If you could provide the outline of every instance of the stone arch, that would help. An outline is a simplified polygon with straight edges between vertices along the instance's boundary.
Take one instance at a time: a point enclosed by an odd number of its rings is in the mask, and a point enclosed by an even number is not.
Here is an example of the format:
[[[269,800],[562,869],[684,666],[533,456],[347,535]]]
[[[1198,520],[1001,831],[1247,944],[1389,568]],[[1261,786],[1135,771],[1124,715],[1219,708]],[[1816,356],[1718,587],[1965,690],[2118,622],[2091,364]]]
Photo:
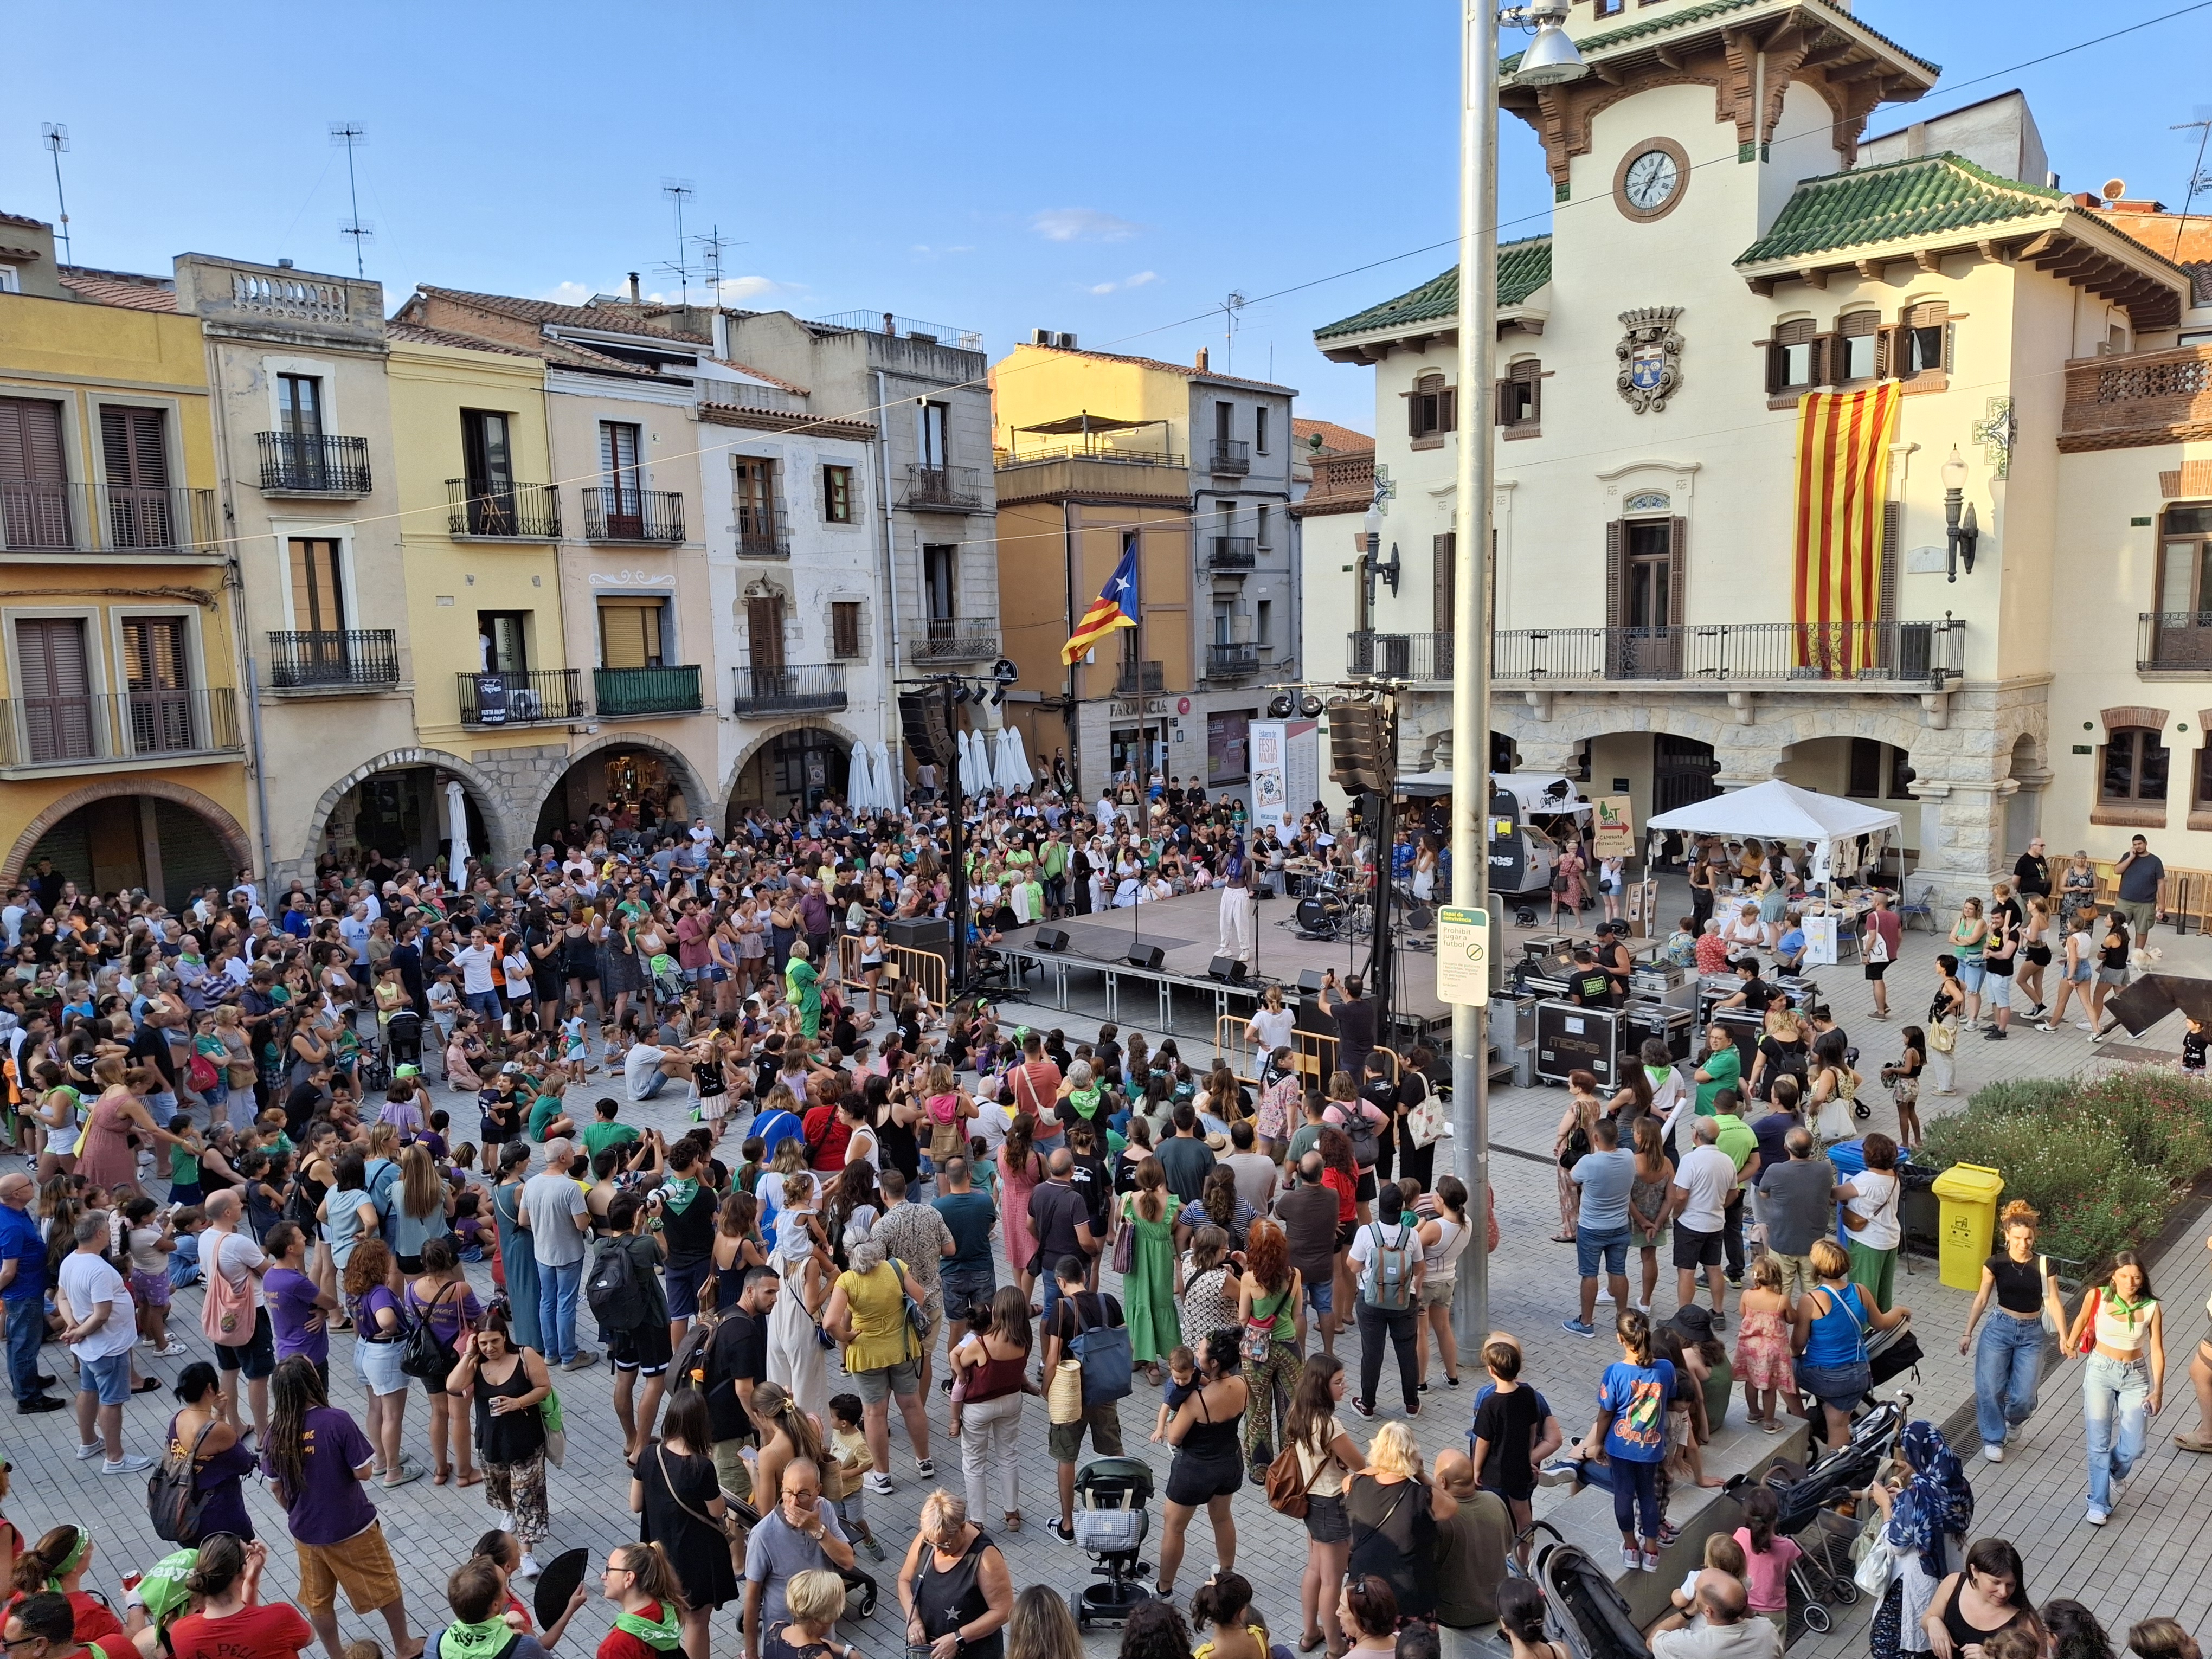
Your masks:
[[[255,866],[252,846],[246,830],[222,806],[199,793],[170,781],[133,775],[88,783],[55,799],[32,819],[15,842],[0,866],[0,889],[21,880],[32,852],[52,830],[81,808],[100,800],[120,797],[161,799],[195,812],[211,826],[221,839],[234,870]]]
[[[508,866],[519,861],[526,848],[516,822],[510,799],[494,780],[473,764],[447,752],[432,749],[410,748],[386,751],[351,769],[323,792],[311,815],[302,866],[312,872],[331,814],[351,789],[381,772],[428,766],[451,773],[464,784],[481,813],[491,843],[488,854],[494,866]]]
[[[548,801],[576,765],[602,751],[626,748],[650,750],[668,762],[683,790],[689,811],[695,816],[702,810],[708,796],[700,772],[690,758],[673,743],[647,732],[623,731],[604,735],[571,752],[536,792],[528,806],[529,821],[533,830]]]
[[[850,729],[848,725],[832,718],[799,716],[762,726],[743,749],[722,781],[720,801],[726,812],[738,782],[750,763],[778,738],[807,729],[829,731],[849,745],[874,741]]]

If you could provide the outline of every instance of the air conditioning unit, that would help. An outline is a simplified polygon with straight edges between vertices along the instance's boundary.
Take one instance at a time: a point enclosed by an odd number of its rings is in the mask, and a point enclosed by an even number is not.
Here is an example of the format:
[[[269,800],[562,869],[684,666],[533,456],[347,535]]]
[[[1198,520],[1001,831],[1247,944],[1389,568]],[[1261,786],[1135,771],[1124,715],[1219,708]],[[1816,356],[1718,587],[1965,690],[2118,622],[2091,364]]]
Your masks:
[[[1032,343],[1036,346],[1048,347],[1054,343],[1054,331],[1040,328],[1033,330]]]
[[[1077,334],[1071,332],[1059,332],[1054,335],[1052,343],[1058,349],[1072,350],[1076,349],[1078,345]]]

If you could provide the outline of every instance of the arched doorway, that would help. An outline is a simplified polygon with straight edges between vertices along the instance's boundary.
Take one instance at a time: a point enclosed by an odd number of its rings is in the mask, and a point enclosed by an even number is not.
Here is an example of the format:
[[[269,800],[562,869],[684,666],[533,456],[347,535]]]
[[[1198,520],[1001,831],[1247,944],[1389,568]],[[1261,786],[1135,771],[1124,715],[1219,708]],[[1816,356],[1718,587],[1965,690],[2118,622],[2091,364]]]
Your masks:
[[[726,817],[732,824],[757,807],[775,815],[787,811],[795,805],[816,805],[827,793],[842,798],[847,793],[851,740],[840,732],[823,726],[803,726],[776,732],[763,740],[738,768],[727,801]]]
[[[387,865],[406,860],[418,869],[450,854],[455,829],[455,793],[447,787],[458,782],[460,818],[471,855],[495,867],[513,864],[520,850],[508,801],[492,780],[471,763],[441,750],[412,748],[387,751],[350,770],[325,791],[310,821],[307,862],[366,868],[373,854]]]
[[[88,893],[141,887],[172,912],[181,910],[196,890],[211,888],[223,893],[253,860],[250,842],[236,819],[217,804],[196,792],[161,781],[133,779],[88,785],[52,803],[24,829],[0,870],[0,886],[49,870]]]
[[[2007,863],[2026,851],[2030,842],[2039,836],[2042,804],[2051,775],[2042,764],[2041,745],[2032,733],[2023,733],[2014,742],[2010,755],[2008,775],[2015,787],[2005,802],[2005,842],[2001,850]]]
[[[605,813],[622,830],[642,830],[672,822],[684,823],[705,808],[708,799],[688,760],[672,746],[652,738],[633,735],[605,738],[576,754],[538,805],[532,845],[582,846],[592,817]]]

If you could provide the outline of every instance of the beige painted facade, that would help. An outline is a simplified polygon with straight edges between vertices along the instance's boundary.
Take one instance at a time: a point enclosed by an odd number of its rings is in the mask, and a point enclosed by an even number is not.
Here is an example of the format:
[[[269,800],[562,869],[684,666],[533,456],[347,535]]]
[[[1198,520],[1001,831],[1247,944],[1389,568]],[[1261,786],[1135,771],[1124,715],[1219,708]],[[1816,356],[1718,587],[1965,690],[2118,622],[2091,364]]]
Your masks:
[[[2170,347],[2190,321],[2187,275],[2071,198],[1942,158],[1942,142],[1888,167],[1855,166],[1869,89],[1917,97],[1929,67],[1818,1],[1759,0],[1719,18],[1673,3],[1573,26],[1601,72],[1563,94],[1508,95],[1545,136],[1558,200],[1548,243],[1503,251],[1492,381],[1510,416],[1496,428],[1493,728],[1521,769],[1586,775],[1597,791],[1631,793],[1638,814],[1774,775],[1896,806],[1917,881],[1946,899],[1984,885],[2035,832],[2110,856],[2126,831],[2087,823],[2096,801],[2101,709],[2155,703],[2197,730],[2202,713],[2182,695],[2153,696],[2132,666],[2140,613],[2154,608],[2155,539],[2162,471],[2179,474],[2185,449],[2156,418],[2089,412],[2100,367]],[[1337,361],[1374,364],[1384,550],[1398,550],[1402,580],[1364,613],[1352,518],[1338,513],[1308,524],[1309,658],[1409,675],[1401,766],[1447,766],[1455,429],[1421,429],[1423,395],[1456,391],[1455,284],[1448,277],[1317,333]],[[1792,592],[1798,401],[1805,390],[1856,390],[1888,378],[1900,384],[1885,495],[1881,593],[1857,674],[1824,673],[1801,653]],[[1677,379],[1660,408],[1623,395],[1636,310],[1672,307]],[[1949,573],[1943,463],[1956,449],[1981,534],[1972,572]],[[1633,164],[1656,151],[1669,158],[1674,188],[1640,204],[1625,189]],[[2076,453],[2080,426],[2117,419],[2137,448]],[[2170,836],[2167,862],[2212,868],[2212,851]],[[1930,192],[1966,204],[1941,224],[1911,216]],[[1784,355],[1801,334],[1819,338],[1820,368]],[[1329,615],[1353,617],[1354,640],[1322,628]],[[1984,111],[1966,143],[2006,125]],[[1843,340],[1873,329],[1863,358]]]

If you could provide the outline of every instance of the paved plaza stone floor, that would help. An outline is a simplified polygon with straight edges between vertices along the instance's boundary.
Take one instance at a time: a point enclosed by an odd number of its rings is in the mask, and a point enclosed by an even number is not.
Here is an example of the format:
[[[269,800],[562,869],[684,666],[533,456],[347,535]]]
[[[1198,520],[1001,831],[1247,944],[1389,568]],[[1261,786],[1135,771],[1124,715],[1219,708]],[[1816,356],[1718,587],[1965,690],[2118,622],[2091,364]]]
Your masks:
[[[2023,1550],[2033,1595],[2083,1598],[2118,1631],[2148,1613],[2173,1613],[2195,1627],[2212,1618],[2212,1541],[2202,1523],[2212,1491],[2212,1461],[2178,1452],[2169,1437],[2191,1419],[2186,1363],[2212,1273],[2207,1252],[2192,1232],[2160,1263],[2157,1284],[2172,1314],[2169,1400],[2111,1525],[2086,1526],[2078,1377],[2063,1366],[2046,1381],[2044,1407],[2002,1467],[1978,1459],[1968,1413],[1961,1443],[1980,1501],[1975,1531],[2009,1535]],[[1571,1248],[1547,1242],[1559,1222],[1548,1146],[1565,1097],[1559,1090],[1504,1088],[1492,1096],[1493,1172],[1502,1241],[1491,1270],[1492,1322],[1524,1339],[1530,1378],[1550,1395],[1577,1433],[1613,1345],[1562,1332],[1574,1292]],[[68,1455],[74,1437],[69,1415],[0,1419],[0,1448],[15,1466],[7,1513],[32,1538],[58,1521],[88,1522],[99,1539],[95,1584],[113,1597],[117,1575],[167,1553],[146,1523],[143,1476],[106,1478]],[[553,1534],[538,1553],[583,1546],[594,1556],[636,1535],[605,1364],[558,1378],[568,1415],[568,1465],[550,1475]],[[443,1626],[446,1577],[492,1517],[481,1488],[436,1487],[427,1479],[376,1498],[418,1632]],[[867,1498],[868,1516],[891,1557],[880,1569],[884,1608],[842,1632],[868,1655],[896,1656],[904,1646],[891,1583],[923,1497],[938,1483],[958,1490],[958,1459],[939,1395],[931,1401],[937,1480],[918,1479],[902,1429],[892,1417],[894,1496]],[[1017,1585],[1080,1586],[1091,1564],[1046,1529],[1056,1507],[1042,1401],[1032,1401],[1022,1428],[1022,1533],[1002,1539]],[[1925,1348],[1915,1413],[1952,1425],[1971,1399],[1971,1369],[1956,1347],[1969,1297],[1939,1285],[1932,1260],[1899,1280]],[[1258,1587],[1258,1607],[1279,1638],[1295,1642],[1305,1534],[1250,1491],[1238,1498],[1237,1568]],[[1897,1021],[1876,1024],[1856,965],[1824,970],[1820,977],[1869,1074],[1896,1054],[1898,1030],[1925,1011],[1936,939],[1915,932],[1890,976]],[[2103,1060],[2081,1034],[2021,1032],[2001,1045],[1967,1036],[1959,1046],[1960,1096],[1923,1107],[1936,1113],[1991,1079],[2079,1073]],[[1428,1453],[1466,1443],[1474,1378],[1452,1390],[1431,1357],[1431,1390],[1413,1427]],[[298,1581],[282,1514],[265,1489],[249,1482],[247,1505],[273,1553],[264,1595],[290,1597]],[[169,1381],[190,1358],[206,1358],[196,1291],[180,1293],[172,1324],[191,1350],[185,1360],[139,1359],[143,1373]],[[1130,1450],[1149,1458],[1164,1486],[1168,1450],[1146,1441],[1157,1400],[1141,1381],[1121,1413]],[[129,1449],[152,1452],[173,1405],[166,1393],[134,1399],[125,1410]],[[1796,1650],[1825,1656],[1863,1649],[1864,1603],[1824,1638],[1801,1637]],[[343,1337],[334,1346],[333,1400],[360,1417],[364,1401]],[[676,1134],[688,1120],[680,1100],[623,1106],[623,1118]],[[1195,1589],[1214,1558],[1204,1519],[1194,1522],[1180,1591]],[[2202,971],[2212,958],[2202,940],[2160,935],[2169,970]],[[580,1615],[564,1642],[571,1653],[594,1647],[611,1621],[596,1606]],[[407,1445],[427,1464],[427,1413],[418,1392],[408,1404]],[[717,1656],[740,1652],[735,1603],[714,1625]],[[603,1077],[569,1092],[568,1109],[582,1120],[609,1082]],[[1087,1037],[1096,1023],[1036,1010],[1035,1018]],[[2179,1050],[2178,1021],[2138,1045],[2163,1054]],[[345,1637],[384,1637],[340,1604]],[[1541,1492],[1537,1508],[1605,1501]],[[1662,1282],[1656,1310],[1662,1316],[1674,1307],[1671,1282]],[[1874,1128],[1895,1127],[1879,1088]],[[68,1375],[67,1356],[49,1346],[45,1368]],[[1385,1381],[1382,1417],[1398,1415],[1394,1382]],[[1093,1632],[1091,1651],[1113,1652],[1115,1634]],[[1356,1366],[1357,1336],[1347,1331],[1338,1352]]]

